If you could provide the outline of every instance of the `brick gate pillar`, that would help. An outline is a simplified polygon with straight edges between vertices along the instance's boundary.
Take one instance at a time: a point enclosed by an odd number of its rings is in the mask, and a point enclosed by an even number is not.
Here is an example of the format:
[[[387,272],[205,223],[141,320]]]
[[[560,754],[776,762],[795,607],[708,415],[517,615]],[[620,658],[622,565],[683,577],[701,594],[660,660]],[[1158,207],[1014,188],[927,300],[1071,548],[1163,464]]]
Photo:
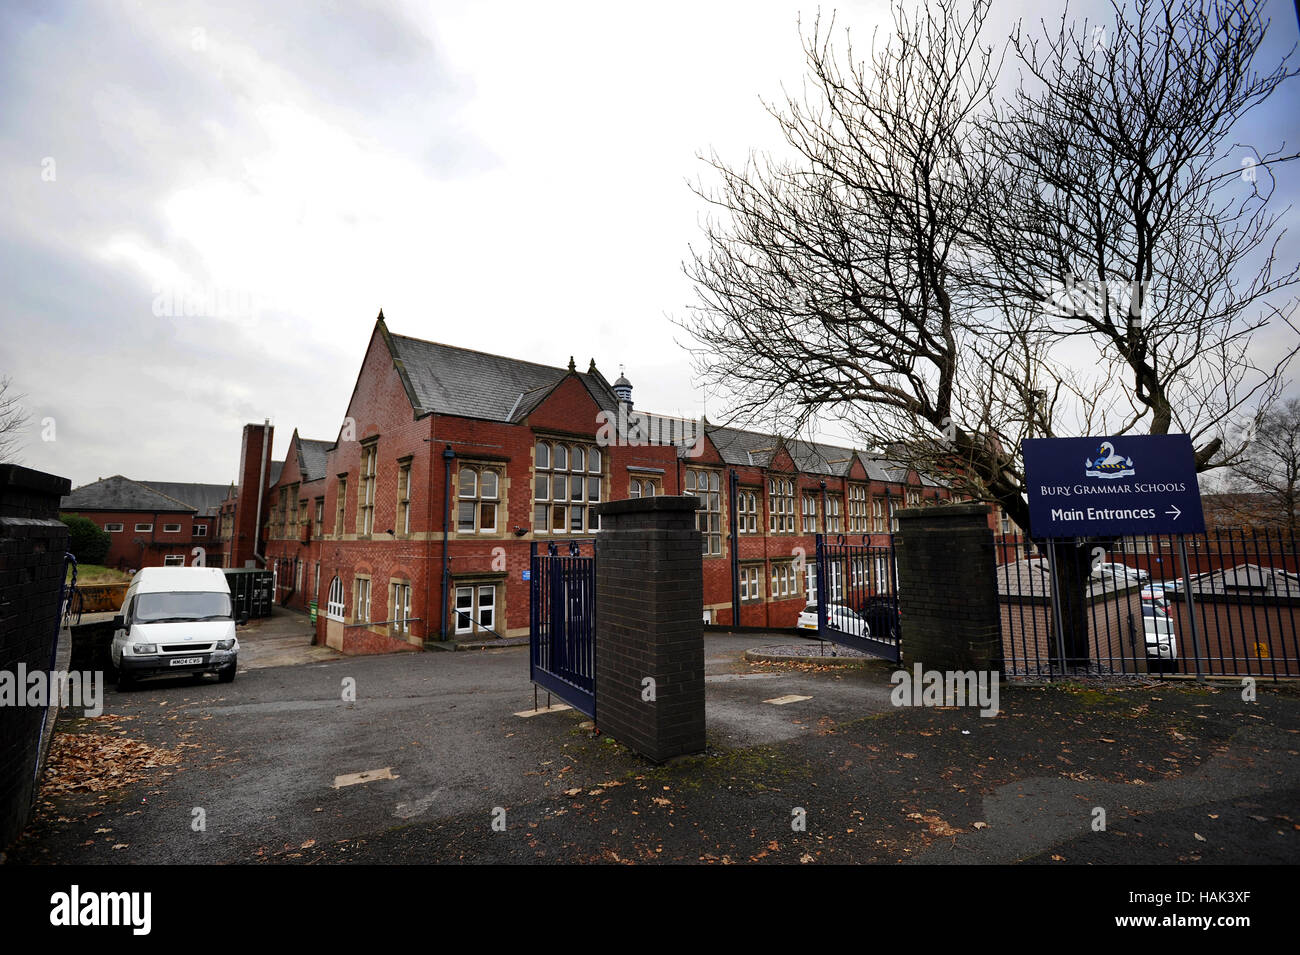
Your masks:
[[[1002,656],[994,538],[988,523],[989,508],[981,504],[961,504],[902,509],[895,513],[900,523],[896,543],[899,603],[901,612],[903,663],[908,669],[920,662],[926,670],[999,670]]]
[[[595,541],[597,602],[595,647],[597,719],[601,730],[656,763],[705,749],[702,541],[693,516],[699,500],[691,496],[660,496],[607,502],[598,506],[602,527]]]
[[[16,692],[25,698],[27,687],[18,683],[18,673],[49,673],[59,633],[59,614],[69,530],[58,518],[59,499],[71,491],[69,479],[13,465],[0,465],[0,671],[5,671]],[[19,835],[28,820],[43,743],[43,726],[48,740],[53,728],[45,723],[46,710],[40,706],[4,705],[0,707],[0,851]]]

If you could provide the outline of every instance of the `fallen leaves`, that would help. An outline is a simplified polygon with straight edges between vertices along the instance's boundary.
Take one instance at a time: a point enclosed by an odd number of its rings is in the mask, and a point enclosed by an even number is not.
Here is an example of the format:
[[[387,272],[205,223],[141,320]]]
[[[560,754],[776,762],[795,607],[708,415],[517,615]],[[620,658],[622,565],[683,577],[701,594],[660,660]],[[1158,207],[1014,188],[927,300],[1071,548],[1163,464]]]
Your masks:
[[[157,747],[143,741],[94,733],[59,733],[53,740],[42,785],[42,796],[49,796],[73,792],[102,792],[149,778],[151,770],[178,764],[181,752]]]

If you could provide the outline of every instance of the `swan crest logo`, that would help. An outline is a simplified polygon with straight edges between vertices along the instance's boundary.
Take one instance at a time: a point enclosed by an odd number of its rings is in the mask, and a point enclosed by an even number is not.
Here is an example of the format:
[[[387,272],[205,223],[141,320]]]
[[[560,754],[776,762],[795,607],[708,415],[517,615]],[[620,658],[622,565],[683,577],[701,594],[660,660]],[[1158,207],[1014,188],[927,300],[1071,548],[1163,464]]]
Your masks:
[[[1085,475],[1105,479],[1114,479],[1135,475],[1132,459],[1120,455],[1116,452],[1112,443],[1108,441],[1102,443],[1093,459],[1085,459]]]

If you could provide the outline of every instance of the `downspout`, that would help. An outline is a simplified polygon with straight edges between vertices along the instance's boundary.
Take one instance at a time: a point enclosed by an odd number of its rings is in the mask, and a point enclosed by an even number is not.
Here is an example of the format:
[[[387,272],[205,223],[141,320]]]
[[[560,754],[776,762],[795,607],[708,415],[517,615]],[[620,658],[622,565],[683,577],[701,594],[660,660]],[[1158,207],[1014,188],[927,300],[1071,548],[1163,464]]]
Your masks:
[[[266,466],[270,450],[266,439],[269,428],[269,418],[264,419],[263,441],[264,447],[260,463],[257,502],[257,509],[255,519],[253,547],[253,555],[256,560],[260,560],[264,569],[267,562],[265,557],[259,552],[261,528],[262,507],[263,495],[265,487]]]
[[[445,467],[444,474],[444,509],[442,535],[441,617],[440,632],[440,640],[444,641],[448,639],[447,626],[449,590],[449,573],[448,546],[450,515],[450,489],[451,465],[456,456],[450,444],[446,444],[442,455]]]
[[[739,568],[738,542],[737,489],[737,475],[733,467],[728,472],[730,524],[731,552],[731,587],[732,615],[733,627],[740,627],[740,603],[738,574]]]
[[[430,444],[430,455],[427,466],[428,471],[426,502],[427,519],[426,524],[425,585],[423,593],[424,600],[423,623],[426,641],[430,640],[431,602],[430,575],[431,571],[433,534],[435,526],[432,507],[433,468],[432,445],[434,438],[434,414],[429,414],[429,437],[424,440]]]

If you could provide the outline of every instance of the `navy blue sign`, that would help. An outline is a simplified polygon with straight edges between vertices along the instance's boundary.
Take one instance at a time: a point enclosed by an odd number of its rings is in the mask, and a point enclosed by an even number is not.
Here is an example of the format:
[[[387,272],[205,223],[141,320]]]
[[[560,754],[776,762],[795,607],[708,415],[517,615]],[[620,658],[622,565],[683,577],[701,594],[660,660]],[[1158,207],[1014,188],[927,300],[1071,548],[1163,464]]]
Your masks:
[[[1186,434],[1167,435],[1030,439],[1022,441],[1032,536],[1038,538],[1204,533],[1205,527],[1191,441]]]

